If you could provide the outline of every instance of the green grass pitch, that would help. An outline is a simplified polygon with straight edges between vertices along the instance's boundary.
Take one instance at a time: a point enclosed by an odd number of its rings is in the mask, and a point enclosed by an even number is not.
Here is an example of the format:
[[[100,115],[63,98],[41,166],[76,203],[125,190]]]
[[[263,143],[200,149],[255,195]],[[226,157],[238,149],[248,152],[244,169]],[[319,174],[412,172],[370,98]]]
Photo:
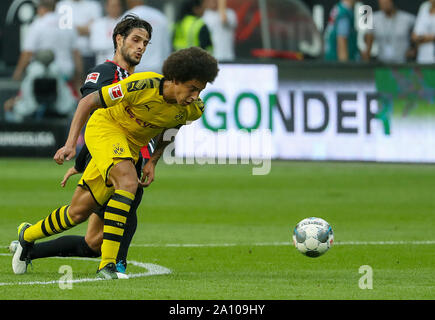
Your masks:
[[[123,299],[168,300],[203,299],[207,300],[234,299],[288,300],[303,299],[435,299],[435,247],[435,196],[435,165],[376,164],[315,162],[273,162],[270,174],[263,176],[253,176],[251,165],[166,165],[162,162],[157,166],[155,182],[146,191],[138,213],[138,226],[129,254],[130,263],[127,270],[133,277],[128,280],[94,281],[99,259],[84,260],[57,258],[35,260],[26,275],[13,275],[7,245],[17,237],[17,226],[24,221],[34,223],[61,205],[69,203],[79,176],[73,177],[64,190],[59,185],[68,165],[59,166],[49,159],[0,159],[0,299]],[[291,232],[298,221],[309,216],[323,217],[333,226],[336,244],[325,255],[315,259],[302,256],[291,244]],[[371,266],[373,288],[361,289],[360,285],[368,274],[359,272],[361,266]],[[73,285],[64,285],[60,267],[66,265],[72,272]],[[64,234],[84,234],[88,224],[84,223]]]

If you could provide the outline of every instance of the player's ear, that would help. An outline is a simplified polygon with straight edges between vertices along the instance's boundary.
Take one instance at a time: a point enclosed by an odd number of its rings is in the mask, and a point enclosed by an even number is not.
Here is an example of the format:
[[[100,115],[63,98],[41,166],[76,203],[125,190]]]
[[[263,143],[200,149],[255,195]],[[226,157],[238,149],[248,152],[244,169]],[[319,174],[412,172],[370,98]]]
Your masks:
[[[121,46],[122,47],[124,39],[124,38],[121,34],[117,34],[116,37],[117,48],[118,50]]]

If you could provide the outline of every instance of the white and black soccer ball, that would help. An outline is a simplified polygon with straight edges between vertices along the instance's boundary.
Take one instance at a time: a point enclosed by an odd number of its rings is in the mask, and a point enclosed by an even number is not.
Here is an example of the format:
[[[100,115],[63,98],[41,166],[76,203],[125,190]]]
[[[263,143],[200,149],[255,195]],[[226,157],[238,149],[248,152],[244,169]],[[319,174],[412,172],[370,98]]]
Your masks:
[[[310,217],[299,222],[294,229],[293,234],[293,242],[298,251],[309,257],[319,257],[328,251],[333,244],[334,238],[332,227],[323,219],[314,217]]]

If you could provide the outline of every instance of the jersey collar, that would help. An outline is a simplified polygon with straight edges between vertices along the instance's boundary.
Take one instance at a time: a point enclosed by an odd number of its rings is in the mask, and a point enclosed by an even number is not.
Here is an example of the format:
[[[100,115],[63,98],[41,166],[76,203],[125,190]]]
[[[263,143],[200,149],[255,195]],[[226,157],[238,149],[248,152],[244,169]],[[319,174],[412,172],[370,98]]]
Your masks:
[[[113,63],[114,64],[123,70],[128,73],[126,69],[125,69],[115,62],[111,60],[107,59],[106,62]]]

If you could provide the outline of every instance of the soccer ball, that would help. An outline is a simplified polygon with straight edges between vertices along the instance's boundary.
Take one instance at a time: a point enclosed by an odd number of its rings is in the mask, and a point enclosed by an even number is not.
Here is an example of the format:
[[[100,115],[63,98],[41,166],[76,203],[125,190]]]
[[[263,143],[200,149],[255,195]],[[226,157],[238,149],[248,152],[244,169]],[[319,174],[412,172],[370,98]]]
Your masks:
[[[294,229],[293,234],[293,242],[298,251],[307,256],[312,258],[320,256],[327,252],[332,245],[334,240],[333,231],[330,225],[323,219],[314,217],[310,217],[299,222]]]

